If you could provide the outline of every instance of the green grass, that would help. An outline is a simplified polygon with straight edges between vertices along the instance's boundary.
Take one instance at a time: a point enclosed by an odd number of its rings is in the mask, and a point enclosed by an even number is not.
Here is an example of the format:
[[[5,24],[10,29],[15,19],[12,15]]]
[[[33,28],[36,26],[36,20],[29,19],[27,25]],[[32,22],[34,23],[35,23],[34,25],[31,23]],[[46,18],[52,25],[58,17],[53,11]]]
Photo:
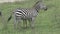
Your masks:
[[[35,30],[34,31],[32,30],[30,28],[23,30],[25,29],[19,30],[14,30],[13,25],[13,21],[14,23],[13,18],[12,19],[7,25],[9,27],[5,30],[4,31],[3,26],[2,21],[0,16],[0,34],[33,34],[33,32],[35,32],[35,34],[60,34],[60,0],[47,0],[49,1],[46,0],[44,1],[47,6],[48,6],[48,10],[46,11],[40,10],[40,11],[37,17],[36,18],[35,23],[36,21],[35,26]],[[13,3],[8,3],[0,4],[0,8],[3,14],[5,22],[5,24],[10,15],[12,11],[10,11],[18,7],[23,8],[30,8],[35,4],[36,0],[31,0],[33,1],[29,0],[28,2],[23,2],[17,3],[19,2]]]

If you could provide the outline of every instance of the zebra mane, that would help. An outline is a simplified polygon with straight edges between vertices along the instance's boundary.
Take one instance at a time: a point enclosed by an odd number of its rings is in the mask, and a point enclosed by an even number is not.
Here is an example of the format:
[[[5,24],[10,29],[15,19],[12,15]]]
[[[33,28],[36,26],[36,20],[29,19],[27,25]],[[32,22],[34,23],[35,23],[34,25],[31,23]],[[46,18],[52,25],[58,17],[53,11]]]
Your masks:
[[[42,2],[42,0],[40,0],[36,2],[34,6],[34,8],[37,4]]]
[[[38,0],[40,1],[37,1],[33,7],[37,10],[37,13],[40,8],[39,5],[40,4],[42,3],[42,0]]]
[[[43,1],[40,0],[35,3],[38,4],[38,3]]]

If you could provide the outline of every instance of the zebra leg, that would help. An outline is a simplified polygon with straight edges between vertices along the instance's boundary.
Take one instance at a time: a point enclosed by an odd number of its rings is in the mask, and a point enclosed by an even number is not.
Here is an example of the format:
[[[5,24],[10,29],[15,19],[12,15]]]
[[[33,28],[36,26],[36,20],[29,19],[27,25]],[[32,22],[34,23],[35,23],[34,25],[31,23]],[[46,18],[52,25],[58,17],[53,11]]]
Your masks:
[[[21,18],[19,17],[17,17],[17,23],[18,21],[17,26],[18,27],[16,28],[21,29]]]
[[[16,28],[17,24],[16,26],[17,22],[16,16],[14,16],[14,29],[16,29]]]
[[[25,18],[23,21],[23,27],[26,28],[27,28],[27,20]]]
[[[18,21],[17,26],[18,29],[21,29],[21,19],[16,20]]]
[[[21,24],[21,19],[17,19],[17,17],[15,17],[14,20],[14,29],[18,29],[16,28],[20,29],[21,25],[20,22]]]
[[[29,20],[30,24],[30,27],[33,28],[34,28],[35,24],[35,17],[34,17]]]

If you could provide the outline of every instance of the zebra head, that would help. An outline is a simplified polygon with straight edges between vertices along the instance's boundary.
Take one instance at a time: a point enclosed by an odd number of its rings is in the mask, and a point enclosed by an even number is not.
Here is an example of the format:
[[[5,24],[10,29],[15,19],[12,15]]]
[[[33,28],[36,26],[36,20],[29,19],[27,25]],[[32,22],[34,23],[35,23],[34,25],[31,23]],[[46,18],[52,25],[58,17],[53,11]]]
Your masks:
[[[39,9],[47,10],[47,6],[41,1],[37,1],[35,5],[34,6],[36,10],[41,10]]]
[[[40,9],[47,10],[47,6],[42,3],[39,4]]]

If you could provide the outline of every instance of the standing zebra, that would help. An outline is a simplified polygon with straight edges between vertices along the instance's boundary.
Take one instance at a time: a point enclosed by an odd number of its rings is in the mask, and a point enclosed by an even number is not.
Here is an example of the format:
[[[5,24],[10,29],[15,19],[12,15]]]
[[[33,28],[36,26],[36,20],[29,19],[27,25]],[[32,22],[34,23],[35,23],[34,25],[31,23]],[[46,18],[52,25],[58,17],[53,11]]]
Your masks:
[[[40,9],[44,9],[44,10],[47,10],[47,7],[41,1],[37,1],[36,4],[32,8],[18,8],[18,9],[16,9],[13,11],[13,15],[14,15],[14,25],[16,27],[16,24],[18,22],[18,24],[21,22],[21,20],[23,20],[23,23],[27,24],[27,19],[30,22],[30,25],[32,28],[34,28],[34,24],[35,22],[34,21],[35,21],[36,16],[37,16]],[[12,15],[8,19],[9,22],[12,17]],[[26,22],[26,23],[25,22]],[[27,26],[27,25],[26,26]],[[19,27],[20,27],[20,26]]]

